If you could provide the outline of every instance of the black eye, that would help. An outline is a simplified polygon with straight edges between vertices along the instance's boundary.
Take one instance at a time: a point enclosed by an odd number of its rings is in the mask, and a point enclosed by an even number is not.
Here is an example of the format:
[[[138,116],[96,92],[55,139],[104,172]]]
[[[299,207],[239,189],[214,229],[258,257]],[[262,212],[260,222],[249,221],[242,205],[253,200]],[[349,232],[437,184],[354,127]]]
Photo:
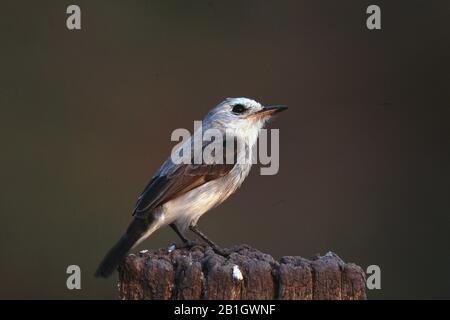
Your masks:
[[[246,109],[242,104],[237,104],[233,106],[232,112],[238,114],[240,114],[247,110]]]

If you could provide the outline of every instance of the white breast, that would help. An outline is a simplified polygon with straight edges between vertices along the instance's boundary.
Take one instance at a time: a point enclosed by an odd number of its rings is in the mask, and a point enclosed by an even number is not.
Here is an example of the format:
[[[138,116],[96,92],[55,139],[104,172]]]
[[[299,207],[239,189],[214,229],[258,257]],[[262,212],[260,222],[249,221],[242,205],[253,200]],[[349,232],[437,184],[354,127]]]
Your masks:
[[[207,211],[223,202],[233,193],[237,190],[247,176],[251,168],[251,164],[246,164],[240,165],[238,164],[225,176],[209,182],[199,187],[194,189],[179,197],[168,202],[163,205],[164,217],[164,225],[175,222],[180,229],[184,230],[191,224],[195,225],[200,217]]]
[[[228,174],[220,178],[213,180],[182,195],[164,204],[161,211],[162,213],[159,227],[163,225],[167,225],[174,222],[181,230],[185,230],[191,224],[195,225],[200,217],[207,211],[223,202],[238,189],[248,175],[252,165],[252,149],[256,142],[258,134],[258,129],[253,130],[248,130],[245,135],[236,135],[241,137],[245,136],[245,143],[248,147],[248,155],[244,152],[238,154],[237,164],[233,168]],[[247,155],[249,158],[244,161],[244,159]]]

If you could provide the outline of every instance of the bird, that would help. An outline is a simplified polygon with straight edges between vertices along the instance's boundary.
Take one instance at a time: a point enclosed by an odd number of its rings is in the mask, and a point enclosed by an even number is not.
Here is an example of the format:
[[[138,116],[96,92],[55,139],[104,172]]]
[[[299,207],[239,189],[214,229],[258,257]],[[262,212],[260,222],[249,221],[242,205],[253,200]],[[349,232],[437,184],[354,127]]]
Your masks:
[[[207,163],[182,163],[174,162],[173,155],[169,157],[152,177],[138,198],[132,214],[132,220],[122,237],[109,251],[98,266],[95,276],[106,278],[113,273],[130,250],[134,248],[154,232],[164,226],[170,226],[180,238],[185,246],[194,243],[186,238],[184,234],[188,228],[220,254],[224,255],[228,253],[212,241],[198,228],[197,223],[201,216],[224,201],[239,188],[248,175],[253,163],[253,148],[257,142],[259,132],[274,115],[288,108],[284,105],[266,106],[252,99],[242,97],[226,99],[210,110],[204,118],[201,125],[188,140],[173,149],[172,154],[180,153],[184,150],[192,150],[196,140],[201,139],[199,135],[208,130],[214,130],[223,136],[222,145],[226,148],[232,145],[231,152],[234,161],[218,161]],[[214,142],[202,141],[201,149],[204,150]],[[245,152],[238,152],[236,145],[244,146]]]

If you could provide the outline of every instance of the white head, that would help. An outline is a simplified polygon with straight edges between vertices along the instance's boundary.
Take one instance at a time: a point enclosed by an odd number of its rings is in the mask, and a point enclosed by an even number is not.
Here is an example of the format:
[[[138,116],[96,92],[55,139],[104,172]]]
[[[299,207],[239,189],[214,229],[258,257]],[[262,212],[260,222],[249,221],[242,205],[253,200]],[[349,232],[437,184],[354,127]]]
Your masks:
[[[209,128],[226,129],[234,131],[236,135],[256,134],[273,115],[288,108],[284,106],[274,106],[266,107],[254,100],[242,97],[240,98],[228,98],[219,104],[208,113],[203,121],[204,125]]]

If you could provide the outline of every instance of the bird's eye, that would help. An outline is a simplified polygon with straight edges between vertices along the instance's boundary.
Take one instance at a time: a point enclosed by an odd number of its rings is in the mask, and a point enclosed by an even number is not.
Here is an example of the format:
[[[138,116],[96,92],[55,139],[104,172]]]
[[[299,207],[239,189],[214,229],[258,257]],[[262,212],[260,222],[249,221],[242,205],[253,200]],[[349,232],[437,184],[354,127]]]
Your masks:
[[[241,104],[237,104],[233,106],[232,112],[236,114],[241,114],[247,109]]]

